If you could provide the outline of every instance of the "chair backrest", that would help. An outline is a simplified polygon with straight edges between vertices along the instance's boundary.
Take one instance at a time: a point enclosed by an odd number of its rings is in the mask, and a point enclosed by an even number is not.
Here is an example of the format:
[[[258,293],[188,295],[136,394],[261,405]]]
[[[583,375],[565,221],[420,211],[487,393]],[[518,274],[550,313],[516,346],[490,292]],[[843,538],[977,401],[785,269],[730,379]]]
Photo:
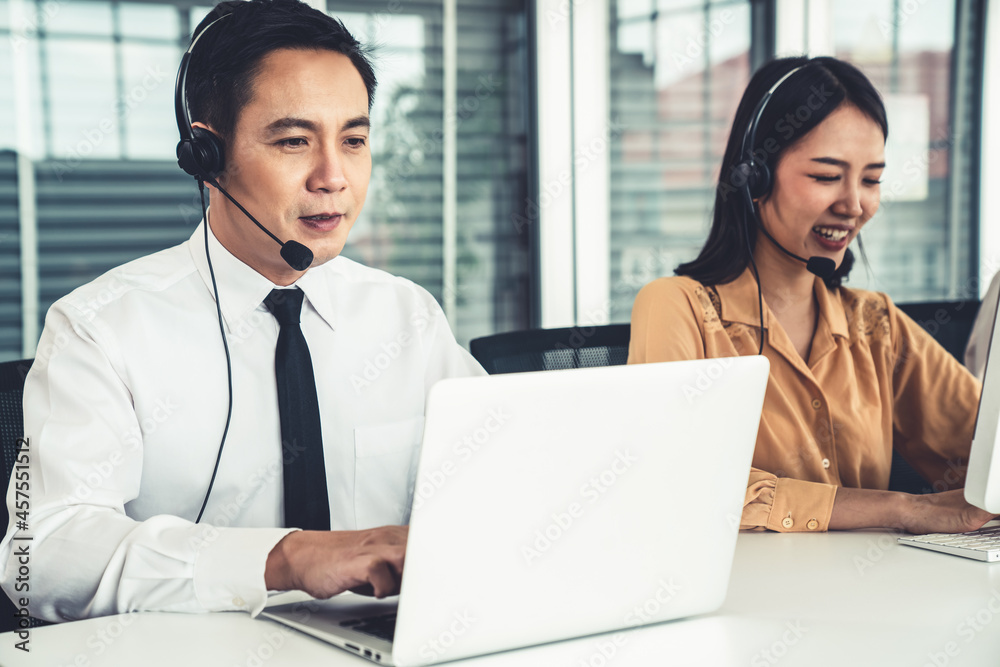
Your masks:
[[[915,302],[897,304],[898,308],[907,314],[931,335],[940,344],[954,356],[960,363],[964,363],[964,354],[980,305],[979,300],[961,300],[955,301]]]
[[[475,339],[470,342],[470,351],[489,374],[495,374],[616,365],[624,365],[627,361],[630,332],[630,324],[608,325],[515,331]]]
[[[25,377],[32,364],[32,359],[0,363],[0,448],[2,452],[3,474],[3,502],[0,502],[0,518],[3,534],[6,534],[9,518],[6,502],[6,493],[15,463],[19,440],[24,436],[22,402],[22,397]],[[4,595],[0,594],[0,632],[6,632],[18,628],[15,616],[16,606]],[[32,627],[42,624],[32,618],[30,623]]]
[[[964,364],[964,354],[980,305],[978,300],[898,303],[898,308],[907,314],[960,362]],[[894,450],[888,490],[917,494],[933,492],[931,485],[900,456]]]

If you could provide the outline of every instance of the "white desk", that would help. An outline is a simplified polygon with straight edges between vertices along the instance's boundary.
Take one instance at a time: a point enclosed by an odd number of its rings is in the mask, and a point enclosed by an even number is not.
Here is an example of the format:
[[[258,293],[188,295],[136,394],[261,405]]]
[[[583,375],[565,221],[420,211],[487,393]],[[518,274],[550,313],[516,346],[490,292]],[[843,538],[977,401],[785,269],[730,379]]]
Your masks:
[[[729,595],[722,610],[715,614],[654,626],[451,663],[457,667],[525,666],[622,667],[639,664],[760,667],[839,667],[865,665],[884,667],[997,667],[1000,663],[1000,564],[988,564],[896,545],[895,537],[882,531],[818,534],[745,533],[740,535]],[[9,667],[123,666],[300,667],[374,664],[274,623],[238,613],[202,615],[143,613],[87,620],[32,630],[29,655],[15,649],[16,634],[0,634],[0,666]]]

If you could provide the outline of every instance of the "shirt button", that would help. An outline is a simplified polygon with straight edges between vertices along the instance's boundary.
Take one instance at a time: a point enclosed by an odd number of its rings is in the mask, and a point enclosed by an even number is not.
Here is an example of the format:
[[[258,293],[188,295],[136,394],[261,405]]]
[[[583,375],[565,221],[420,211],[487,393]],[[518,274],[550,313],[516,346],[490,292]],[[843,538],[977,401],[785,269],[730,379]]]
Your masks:
[[[829,469],[831,464],[828,458],[824,458],[821,463],[824,469]]]
[[[817,410],[819,410],[822,406],[822,402],[818,399],[813,399],[812,403],[811,403],[813,408]]]
[[[245,602],[241,597],[237,596],[232,601],[233,605],[237,607],[244,607],[246,603]]]
[[[794,522],[791,517],[787,517],[782,520],[781,525],[786,529],[790,529],[794,526]]]
[[[810,530],[816,530],[818,527],[818,521],[814,519],[810,519],[807,523],[807,528]]]

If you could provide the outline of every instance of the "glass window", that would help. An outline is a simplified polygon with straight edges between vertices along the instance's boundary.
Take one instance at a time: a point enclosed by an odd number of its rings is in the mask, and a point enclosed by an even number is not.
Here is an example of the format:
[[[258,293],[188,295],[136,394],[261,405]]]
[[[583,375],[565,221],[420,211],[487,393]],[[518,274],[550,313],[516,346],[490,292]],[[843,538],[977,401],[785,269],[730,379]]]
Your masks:
[[[47,3],[42,4],[43,25],[46,32],[52,34],[92,35],[96,36],[109,37],[113,34],[113,24],[111,3],[105,2],[64,1]]]
[[[114,110],[117,91],[114,45],[107,41],[97,41],[54,38],[43,41],[46,80],[43,92],[47,98],[45,119],[48,125],[47,134],[51,139],[49,151],[54,158],[74,158],[119,157],[121,150],[118,131],[120,119]]]
[[[625,129],[613,138],[611,156],[611,321],[628,322],[635,295],[642,286],[657,277],[672,274],[677,265],[696,256],[708,234],[719,163],[740,96],[749,79],[750,15],[748,2],[692,2],[656,0],[620,0],[611,4],[611,114]]]
[[[835,29],[835,54],[861,68],[881,92],[888,112],[889,130],[880,210],[861,233],[872,270],[868,277],[860,264],[852,274],[850,284],[886,292],[897,301],[942,299],[949,296],[977,297],[968,280],[977,274],[973,256],[972,227],[965,215],[952,209],[956,176],[969,184],[972,175],[952,171],[960,156],[951,154],[963,144],[955,138],[953,109],[965,100],[954,98],[955,38],[956,7],[954,2],[902,3],[885,0],[850,0],[831,4]]]
[[[121,45],[121,63],[122,89],[120,98],[115,106],[115,115],[125,127],[124,156],[130,159],[162,159],[173,154],[178,140],[173,102],[176,71],[182,52],[179,46],[171,45],[126,42]]]
[[[124,38],[151,38],[172,41],[176,41],[180,31],[179,14],[176,8],[168,5],[138,4],[125,2],[118,5],[120,31]]]
[[[53,301],[118,264],[175,244],[189,237],[202,215],[194,181],[177,168],[174,155],[177,133],[173,110],[173,85],[186,29],[193,29],[211,8],[183,3],[27,2],[18,26],[10,26],[9,3],[0,1],[0,273],[12,276],[0,294],[0,360],[22,357],[18,255],[16,165],[12,149],[18,145],[13,48],[24,48],[31,113],[23,121],[31,128],[37,211],[39,322]],[[363,42],[374,45],[379,84],[373,116],[372,142],[374,169],[366,205],[345,250],[345,255],[416,281],[443,302],[445,269],[457,273],[452,325],[460,342],[502,330],[526,328],[529,316],[529,235],[517,235],[509,221],[516,204],[526,199],[527,140],[526,120],[528,37],[524,0],[459,0],[457,18],[457,114],[450,121],[457,128],[456,257],[448,268],[444,253],[444,75],[442,2],[372,4],[362,0],[339,2],[332,13],[342,18]]]

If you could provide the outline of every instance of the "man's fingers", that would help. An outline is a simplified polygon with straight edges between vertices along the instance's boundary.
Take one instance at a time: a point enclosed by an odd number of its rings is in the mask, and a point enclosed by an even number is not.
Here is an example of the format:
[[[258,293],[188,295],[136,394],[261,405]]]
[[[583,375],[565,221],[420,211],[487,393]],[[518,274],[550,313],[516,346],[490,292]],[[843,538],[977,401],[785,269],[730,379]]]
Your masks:
[[[375,597],[375,592],[373,587],[369,582],[364,584],[350,589],[349,590],[353,593],[370,597]]]
[[[400,576],[386,561],[377,561],[369,570],[369,580],[371,584],[376,598],[383,598],[392,595],[398,594],[401,580]]]

